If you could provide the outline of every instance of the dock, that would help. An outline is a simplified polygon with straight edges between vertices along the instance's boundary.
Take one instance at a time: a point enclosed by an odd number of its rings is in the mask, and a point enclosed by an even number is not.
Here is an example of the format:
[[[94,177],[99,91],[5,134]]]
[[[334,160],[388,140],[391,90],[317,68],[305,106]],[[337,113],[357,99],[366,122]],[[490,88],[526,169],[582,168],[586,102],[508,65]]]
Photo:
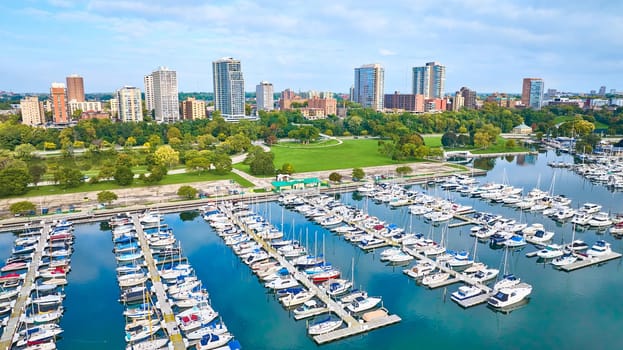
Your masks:
[[[622,254],[614,252],[610,252],[601,256],[593,256],[589,257],[581,255],[576,254],[579,258],[579,260],[573,263],[559,267],[559,269],[568,272],[572,271],[593,265],[599,264],[607,261],[616,259],[621,258]]]
[[[155,290],[159,306],[163,316],[162,324],[175,350],[182,350],[186,349],[182,336],[178,327],[177,322],[162,282],[152,254],[145,234],[139,220],[138,215],[133,215],[133,222],[137,232],[137,235],[149,273],[153,288]]]
[[[390,315],[367,322],[359,321],[343,308],[344,306],[332,299],[329,295],[310,280],[305,273],[300,272],[296,267],[280,254],[262,238],[257,235],[226,208],[221,208],[221,211],[227,215],[233,222],[241,228],[266,250],[267,253],[293,274],[297,281],[309,290],[315,292],[315,297],[319,299],[327,306],[325,312],[333,313],[339,317],[346,323],[347,327],[312,337],[319,345],[370,331],[382,327],[402,321],[400,317],[396,315]]]
[[[26,303],[31,293],[35,280],[36,276],[41,260],[44,248],[49,236],[50,228],[50,224],[48,223],[42,222],[42,229],[38,244],[33,256],[31,263],[17,298],[8,322],[0,339],[0,349],[10,349],[12,344],[14,335],[18,328],[22,314],[25,310]]]
[[[477,225],[481,224],[474,219],[464,215],[465,214],[455,214],[454,213],[453,218],[459,220],[458,222],[452,223],[448,225],[448,228],[454,228],[467,225]]]

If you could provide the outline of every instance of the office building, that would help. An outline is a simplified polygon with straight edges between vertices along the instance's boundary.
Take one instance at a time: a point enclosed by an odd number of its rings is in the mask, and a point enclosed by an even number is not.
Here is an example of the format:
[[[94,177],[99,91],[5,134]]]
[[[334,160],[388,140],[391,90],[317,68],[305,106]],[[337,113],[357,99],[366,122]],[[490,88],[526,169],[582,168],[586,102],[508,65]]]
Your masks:
[[[544,81],[540,78],[523,78],[522,94],[521,101],[524,106],[535,109],[540,109],[543,103],[544,87]]]
[[[85,98],[83,77],[75,74],[66,77],[67,89],[67,101],[76,101],[81,102],[86,100]]]
[[[153,112],[155,108],[154,95],[153,80],[153,76],[150,74],[144,76],[144,80],[145,102],[145,107],[148,112],[153,115]]]
[[[402,111],[408,111],[418,113],[424,112],[424,96],[420,94],[401,94],[397,91],[393,94],[384,94],[384,105],[385,109],[397,110]]]
[[[413,94],[422,94],[426,99],[438,98],[442,98],[444,94],[445,84],[445,67],[436,62],[428,62],[424,67],[413,67]]]
[[[97,101],[82,101],[70,100],[68,104],[69,114],[73,116],[74,113],[79,110],[83,112],[102,112],[102,107],[101,102]]]
[[[262,81],[256,87],[256,105],[257,111],[272,111],[274,108],[274,93],[273,86],[270,82]]]
[[[241,64],[239,60],[230,57],[223,58],[213,62],[213,78],[214,98],[215,110],[220,111],[222,117],[227,121],[235,122],[245,118],[245,99],[243,74],[241,70]]]
[[[41,125],[45,123],[45,115],[44,111],[43,102],[39,101],[37,96],[24,97],[24,98],[20,100],[20,108],[22,116],[22,123],[31,126],[36,126]]]
[[[322,110],[322,113],[325,117],[329,115],[336,115],[337,111],[337,100],[333,98],[324,98],[314,97],[307,100],[308,104],[307,108],[314,109],[318,109]]]
[[[130,86],[125,86],[117,91],[118,115],[118,119],[123,122],[138,122],[143,120],[141,92],[139,88]]]
[[[189,97],[181,103],[182,115],[184,120],[189,120],[206,119],[206,106],[205,101],[200,100],[196,100],[195,98]]]
[[[353,93],[354,97],[354,101],[360,104],[365,108],[371,108],[378,111],[383,111],[384,95],[384,68],[379,64],[368,64],[355,69],[354,85],[354,89]]]
[[[53,116],[53,120],[55,124],[68,124],[69,122],[67,99],[65,84],[61,83],[52,83],[50,91],[51,108]]]
[[[160,67],[149,75],[145,77],[146,93],[145,92],[146,99],[154,99],[149,104],[153,103],[153,113],[155,122],[168,123],[179,121],[179,108],[178,89],[176,71],[168,69],[167,67]],[[147,92],[148,86],[151,91]],[[152,111],[148,107],[147,111]]]

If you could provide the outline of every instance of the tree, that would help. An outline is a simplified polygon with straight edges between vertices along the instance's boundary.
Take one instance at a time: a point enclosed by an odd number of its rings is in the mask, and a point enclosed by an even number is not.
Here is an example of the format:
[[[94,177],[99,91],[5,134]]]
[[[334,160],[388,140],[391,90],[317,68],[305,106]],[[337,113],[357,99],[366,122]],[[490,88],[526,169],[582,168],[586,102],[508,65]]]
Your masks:
[[[55,178],[60,185],[64,188],[74,188],[79,186],[83,181],[83,176],[79,169],[69,166],[59,167],[55,175]]]
[[[162,165],[168,167],[175,165],[179,162],[179,152],[175,150],[169,145],[164,145],[158,147],[154,153],[154,159],[157,165]]]
[[[453,147],[456,145],[457,141],[457,136],[455,133],[451,132],[447,132],[443,134],[441,138],[441,142],[444,147]]]
[[[290,163],[284,163],[281,168],[280,171],[282,174],[286,174],[290,175],[294,173],[294,166]]]
[[[223,175],[229,173],[232,169],[232,162],[231,158],[227,155],[222,153],[216,153],[214,156],[212,161],[215,169],[214,172],[219,175]]]
[[[21,202],[16,202],[10,205],[9,210],[10,210],[12,214],[17,215],[23,214],[31,212],[34,212],[36,208],[35,204],[29,201],[19,201]]]
[[[352,177],[353,181],[358,181],[364,178],[365,177],[365,173],[363,169],[361,168],[354,168],[352,171]]]
[[[16,158],[21,159],[25,161],[32,159],[33,154],[36,150],[36,149],[33,145],[29,144],[21,144],[16,147],[15,148],[14,152]]]
[[[0,196],[17,195],[26,193],[28,189],[28,184],[32,180],[30,175],[25,167],[9,165],[0,171]]]
[[[490,146],[490,138],[488,134],[484,132],[478,132],[474,133],[474,146],[482,148],[486,148]]]
[[[400,176],[404,176],[409,174],[413,172],[413,170],[411,167],[407,166],[400,166],[395,169],[396,173]]]
[[[516,147],[516,141],[512,139],[510,139],[506,141],[505,146],[507,149],[511,149],[515,147]]]
[[[162,180],[167,173],[167,168],[163,166],[155,165],[150,168],[150,173],[149,175],[141,174],[140,179],[146,183],[149,184],[154,184]]]
[[[199,191],[195,188],[187,185],[184,185],[179,188],[177,192],[177,195],[183,197],[187,199],[191,199],[195,198],[198,192]]]
[[[113,175],[113,177],[116,183],[121,186],[127,186],[132,184],[134,177],[134,175],[130,167],[124,166],[118,166]]]
[[[36,164],[32,164],[28,167],[28,171],[32,179],[32,183],[36,186],[42,180],[43,176],[46,172],[47,168],[45,164],[43,163],[34,163]]]
[[[342,178],[342,175],[336,172],[331,172],[329,176],[329,180],[335,182],[341,182]]]
[[[44,150],[55,150],[57,147],[55,143],[53,142],[49,142],[45,141],[43,145],[44,145]]]
[[[105,191],[102,191],[97,194],[97,198],[98,202],[102,204],[106,204],[110,205],[113,201],[118,199],[118,198],[117,194],[111,191]]]
[[[201,172],[209,170],[211,166],[211,162],[208,158],[200,156],[197,156],[190,159],[188,159],[185,163],[187,171],[188,170],[193,171],[197,171]]]
[[[273,162],[274,156],[271,152],[265,152],[261,151],[256,153],[253,158],[250,164],[250,171],[252,175],[274,175],[275,171],[275,167]]]
[[[181,139],[182,137],[181,131],[176,127],[174,126],[170,126],[167,131],[167,138],[169,141],[174,138]]]

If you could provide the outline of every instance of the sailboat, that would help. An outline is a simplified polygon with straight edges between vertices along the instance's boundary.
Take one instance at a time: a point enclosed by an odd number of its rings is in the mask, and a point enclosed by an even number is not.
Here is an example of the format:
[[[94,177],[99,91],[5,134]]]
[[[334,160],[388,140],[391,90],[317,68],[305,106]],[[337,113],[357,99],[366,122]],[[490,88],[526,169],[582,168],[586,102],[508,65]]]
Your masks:
[[[503,274],[501,279],[494,284],[493,290],[499,290],[503,288],[507,288],[512,287],[517,285],[521,282],[520,278],[519,278],[514,275],[507,272],[507,266],[508,252],[509,248],[507,246],[505,249],[504,259]]]

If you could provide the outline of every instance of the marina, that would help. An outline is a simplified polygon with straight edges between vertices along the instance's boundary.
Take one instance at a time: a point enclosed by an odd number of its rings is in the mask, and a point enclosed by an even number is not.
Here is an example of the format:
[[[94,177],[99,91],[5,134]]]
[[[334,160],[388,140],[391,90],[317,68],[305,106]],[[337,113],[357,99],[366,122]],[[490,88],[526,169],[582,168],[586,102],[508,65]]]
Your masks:
[[[544,349],[550,346],[578,346],[617,347],[621,340],[611,335],[621,323],[617,315],[623,312],[618,305],[603,306],[600,302],[623,284],[617,273],[622,243],[605,229],[579,226],[573,236],[571,222],[551,220],[541,212],[527,212],[478,198],[462,197],[458,192],[442,190],[439,185],[421,184],[410,187],[412,191],[423,192],[474,208],[474,213],[458,214],[473,221],[475,213],[487,212],[528,224],[541,223],[545,232],[555,232],[552,242],[565,246],[575,238],[587,242],[589,249],[600,239],[610,243],[613,253],[582,260],[583,251],[573,263],[559,267],[551,265],[551,260],[526,259],[526,253],[534,250],[531,246],[508,249],[508,270],[533,287],[530,297],[510,307],[499,309],[484,305],[492,295],[491,285],[494,281],[482,284],[490,289],[458,301],[449,297],[462,286],[472,286],[481,282],[464,280],[462,275],[471,276],[458,270],[446,280],[422,286],[419,280],[405,276],[402,270],[420,262],[438,263],[418,250],[413,251],[414,262],[395,263],[380,258],[384,250],[403,246],[382,234],[389,226],[404,229],[398,239],[409,233],[420,233],[437,241],[444,235],[448,249],[473,253],[475,241],[470,225],[450,226],[462,220],[456,217],[447,222],[434,223],[420,215],[410,215],[408,207],[375,202],[355,192],[341,192],[333,196],[343,204],[353,206],[384,222],[382,230],[362,226],[364,232],[384,241],[388,246],[365,250],[347,233],[335,233],[336,226],[325,227],[274,202],[246,199],[250,209],[261,215],[284,235],[284,240],[295,238],[302,242],[309,236],[308,250],[314,252],[313,245],[325,250],[333,265],[346,271],[354,265],[354,280],[371,295],[383,297],[383,307],[400,316],[400,321],[388,327],[383,326],[363,336],[350,332],[347,321],[343,321],[342,328],[311,337],[307,328],[328,314],[339,317],[318,298],[320,307],[301,317],[294,313],[294,308],[284,309],[276,292],[268,291],[244,261],[201,217],[189,211],[181,213],[163,212],[164,222],[173,230],[186,257],[152,256],[158,271],[163,264],[194,262],[198,279],[203,281],[211,299],[230,330],[245,348],[264,349],[291,347],[314,350],[321,341],[328,348],[402,348],[411,343],[410,333],[420,337],[419,346],[449,348],[455,346],[500,348],[500,341],[513,337],[517,346]],[[100,227],[99,223],[76,224],[76,241],[72,273],[67,280],[65,305],[66,311],[61,321],[64,335],[56,340],[60,349],[107,349],[124,347],[124,325],[115,270],[117,266],[111,257],[110,228]],[[577,209],[587,202],[603,205],[602,211],[615,214],[622,211],[620,194],[584,180],[566,168],[550,168],[545,164],[553,156],[541,154],[532,160],[525,158],[524,165],[516,165],[503,158],[496,159],[496,165],[485,178],[478,178],[480,183],[501,182],[504,168],[531,169],[527,175],[509,179],[516,186],[522,186],[525,192],[538,184],[537,175],[549,181],[556,174],[556,191],[574,200],[569,208]],[[487,239],[478,241],[477,261],[502,270],[505,248]],[[587,329],[575,329],[571,337],[560,330],[573,328],[573,319],[594,318],[603,337],[596,339],[589,336],[598,330],[589,325]],[[13,240],[0,239],[0,254],[11,255]],[[520,337],[516,329],[529,326],[534,330],[533,337]],[[95,297],[99,302],[87,307],[82,302]],[[84,319],[91,319],[89,330],[97,326],[98,332],[87,331]],[[303,288],[314,287],[296,279]],[[546,323],[541,318],[544,312],[550,315]],[[485,331],[488,337],[471,337]],[[543,179],[540,188],[551,187]],[[91,248],[102,247],[102,254]],[[534,337],[546,340],[536,342]]]

